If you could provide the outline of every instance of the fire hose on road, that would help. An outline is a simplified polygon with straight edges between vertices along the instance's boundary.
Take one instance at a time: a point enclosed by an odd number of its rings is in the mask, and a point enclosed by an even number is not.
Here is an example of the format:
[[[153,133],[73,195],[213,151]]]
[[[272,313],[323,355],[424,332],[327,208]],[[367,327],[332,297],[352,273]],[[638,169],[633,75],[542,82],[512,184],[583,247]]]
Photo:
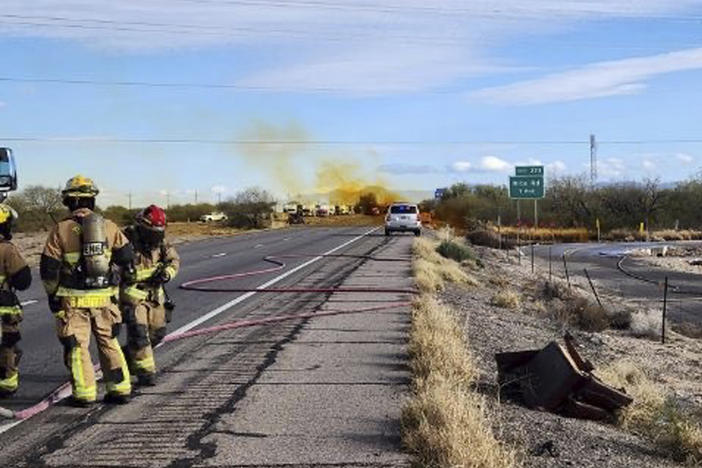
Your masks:
[[[196,279],[182,283],[179,288],[187,291],[233,293],[272,293],[276,294],[295,293],[317,293],[322,294],[345,293],[372,294],[404,294],[417,295],[418,291],[412,288],[329,287],[322,288],[298,287],[291,288],[267,287],[246,288],[225,286],[212,286],[217,283],[278,272],[288,267],[284,260],[308,258],[346,258],[360,260],[382,262],[407,262],[411,258],[381,258],[368,255],[334,254],[287,254],[289,255],[265,256],[263,261],[273,265],[272,267],[245,272]],[[241,320],[199,329],[173,333],[166,336],[159,346],[166,343],[197,336],[216,333],[227,330],[257,326],[273,325],[281,322],[327,316],[365,313],[411,306],[411,301],[393,301],[381,305],[356,309],[340,310],[331,310],[285,315],[253,320]],[[37,414],[71,395],[71,383],[67,381],[40,402],[24,410],[14,411],[0,407],[0,416],[10,419],[25,420]],[[100,377],[99,365],[95,365],[96,377]]]

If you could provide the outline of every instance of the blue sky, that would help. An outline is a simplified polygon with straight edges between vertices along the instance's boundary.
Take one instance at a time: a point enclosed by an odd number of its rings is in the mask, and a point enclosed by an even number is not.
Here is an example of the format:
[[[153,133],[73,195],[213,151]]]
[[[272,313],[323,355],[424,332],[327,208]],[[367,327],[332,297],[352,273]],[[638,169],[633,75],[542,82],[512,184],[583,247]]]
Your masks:
[[[624,0],[439,1],[259,0],[145,0],[137,2],[111,2],[104,0],[5,0],[0,17],[0,143],[13,148],[19,160],[21,184],[58,185],[77,171],[92,176],[104,189],[102,204],[126,203],[131,191],[134,204],[177,202],[223,198],[246,186],[261,185],[284,197],[290,193],[326,188],[333,182],[319,180],[318,169],[325,161],[344,162],[347,179],[381,183],[401,190],[438,188],[456,181],[505,183],[515,163],[546,163],[548,174],[581,174],[589,170],[588,134],[597,134],[600,181],[659,177],[664,181],[678,181],[696,174],[702,165],[702,143],[680,141],[702,138],[698,117],[702,106],[702,38],[699,33],[702,1]]]

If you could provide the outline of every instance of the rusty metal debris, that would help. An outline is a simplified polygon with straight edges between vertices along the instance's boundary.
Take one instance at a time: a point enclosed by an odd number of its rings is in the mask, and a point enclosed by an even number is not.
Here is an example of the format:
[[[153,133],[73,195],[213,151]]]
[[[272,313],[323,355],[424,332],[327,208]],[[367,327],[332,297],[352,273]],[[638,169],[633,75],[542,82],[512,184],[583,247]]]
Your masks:
[[[607,420],[612,418],[615,411],[631,404],[634,400],[627,395],[624,389],[618,390],[606,385],[592,374],[594,368],[590,362],[583,359],[577,352],[573,337],[569,334],[565,334],[565,347],[554,341],[541,350],[531,350],[496,354],[498,373],[498,380],[502,395],[521,401],[530,408],[540,409],[570,417],[597,420]]]

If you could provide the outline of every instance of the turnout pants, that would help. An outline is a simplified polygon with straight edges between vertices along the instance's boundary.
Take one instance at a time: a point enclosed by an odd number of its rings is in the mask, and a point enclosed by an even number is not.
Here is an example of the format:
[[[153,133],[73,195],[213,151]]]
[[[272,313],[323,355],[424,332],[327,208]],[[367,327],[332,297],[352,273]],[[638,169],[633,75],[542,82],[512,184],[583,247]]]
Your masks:
[[[127,326],[127,352],[130,368],[136,375],[146,375],[155,373],[155,364],[153,352],[153,348],[161,342],[166,334],[166,311],[164,305],[158,302],[147,300],[143,300],[134,306],[130,305],[125,307],[124,319]]]
[[[118,341],[119,330],[121,323],[121,315],[117,306],[111,304],[100,308],[76,308],[66,307],[56,314],[58,336],[64,347],[64,361],[71,373],[74,399],[91,402],[96,400],[97,394],[95,375],[89,349],[91,333],[95,337],[103,376],[107,392],[116,395],[129,395],[131,391],[130,375],[126,361]]]
[[[18,312],[11,314],[2,314],[1,319],[0,360],[0,392],[7,393],[15,392],[18,388],[19,382],[18,364],[22,353],[17,344],[21,338],[19,327],[22,317]]]

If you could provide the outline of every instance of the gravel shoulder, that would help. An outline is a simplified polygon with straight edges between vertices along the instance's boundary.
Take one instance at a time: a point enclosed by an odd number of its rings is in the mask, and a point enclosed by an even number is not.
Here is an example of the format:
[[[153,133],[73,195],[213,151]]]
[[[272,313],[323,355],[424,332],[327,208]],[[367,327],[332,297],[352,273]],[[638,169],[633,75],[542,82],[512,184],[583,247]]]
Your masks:
[[[537,274],[533,275],[527,265],[518,266],[501,251],[476,247],[477,252],[486,267],[472,273],[482,284],[477,287],[450,286],[439,297],[459,312],[465,324],[465,333],[481,374],[479,386],[494,414],[494,425],[496,436],[506,443],[515,446],[522,455],[523,466],[532,467],[582,466],[587,467],[664,467],[681,465],[668,459],[648,440],[626,432],[614,425],[564,418],[556,415],[530,410],[515,403],[499,401],[494,355],[499,352],[541,348],[553,340],[561,340],[566,328],[547,314],[548,307],[540,296],[540,286],[546,278]],[[648,339],[636,338],[625,331],[607,330],[598,334],[569,329],[579,343],[581,355],[593,362],[596,369],[615,361],[626,360],[633,361],[658,383],[662,385],[693,410],[699,411],[702,406],[702,353],[698,341],[672,333],[666,346]],[[503,289],[511,289],[520,296],[521,305],[514,309],[501,308],[491,304],[494,294]]]

